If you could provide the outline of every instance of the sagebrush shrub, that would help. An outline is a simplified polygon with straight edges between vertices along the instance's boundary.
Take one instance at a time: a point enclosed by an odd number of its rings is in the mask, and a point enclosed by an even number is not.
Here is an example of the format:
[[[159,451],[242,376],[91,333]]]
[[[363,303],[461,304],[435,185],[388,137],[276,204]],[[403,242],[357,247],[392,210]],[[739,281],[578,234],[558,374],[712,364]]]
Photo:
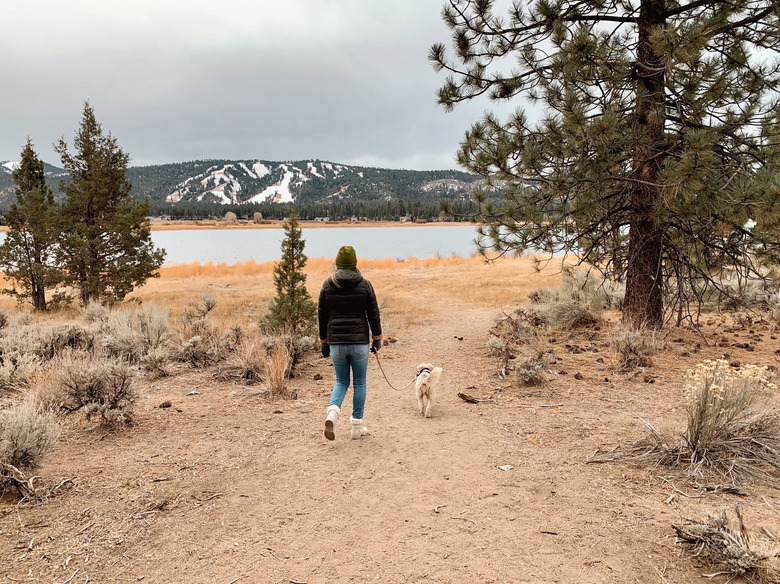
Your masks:
[[[168,370],[167,366],[171,359],[170,350],[165,346],[161,346],[150,350],[141,358],[141,364],[146,371],[150,373],[154,378],[168,376]]]
[[[60,425],[54,413],[50,410],[42,408],[38,402],[30,397],[13,404],[9,409],[0,410],[0,465],[9,464],[25,472],[31,471],[39,466],[44,455],[53,447],[60,435]],[[0,490],[2,490],[2,479],[0,479]]]
[[[94,344],[95,339],[93,331],[74,324],[65,324],[48,327],[40,327],[40,340],[41,346],[39,350],[42,357],[49,360],[60,354],[64,351],[73,349],[77,350],[86,351],[91,350]]]
[[[110,309],[99,302],[91,299],[81,310],[81,316],[86,322],[100,325],[108,320],[111,313]]]
[[[131,363],[138,363],[146,352],[141,335],[133,323],[133,314],[127,310],[111,311],[105,324],[103,338],[103,346],[106,352],[111,356],[127,360]]]
[[[34,354],[26,353],[17,353],[4,353],[0,359],[0,390],[17,390],[29,386],[34,377],[44,366],[43,359]]]
[[[167,344],[170,338],[169,325],[169,309],[150,304],[143,307],[136,315],[137,325],[147,351],[157,349]]]
[[[534,358],[530,358],[525,360],[515,368],[517,375],[517,383],[522,387],[527,387],[540,386],[544,384],[546,380],[544,372],[546,367],[543,360]]]
[[[617,356],[617,366],[619,370],[630,371],[639,367],[652,367],[651,357],[663,349],[664,345],[663,341],[657,337],[655,333],[642,330],[620,330],[610,339],[610,344]]]
[[[84,411],[89,419],[95,414],[99,414],[103,422],[108,424],[118,422],[126,423],[131,421],[132,412],[137,396],[133,383],[134,373],[127,363],[110,358],[85,354],[71,354],[61,359],[56,368],[60,388],[63,392],[63,407],[69,411]]]

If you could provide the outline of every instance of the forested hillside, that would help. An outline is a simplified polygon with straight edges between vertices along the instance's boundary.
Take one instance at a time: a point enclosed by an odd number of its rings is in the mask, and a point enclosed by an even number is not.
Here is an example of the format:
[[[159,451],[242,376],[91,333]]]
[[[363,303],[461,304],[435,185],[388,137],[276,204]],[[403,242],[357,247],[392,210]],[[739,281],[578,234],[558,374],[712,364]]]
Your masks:
[[[471,191],[481,184],[479,178],[471,174],[454,170],[422,171],[360,167],[315,160],[277,162],[253,160],[236,161],[222,160],[204,160],[160,165],[129,167],[126,175],[133,186],[132,196],[137,199],[150,198],[152,215],[169,215],[175,218],[221,217],[230,210],[240,217],[252,218],[257,211],[267,218],[282,217],[286,206],[294,203],[302,219],[325,217],[336,219],[363,218],[394,220],[405,216],[411,219],[436,217],[439,213],[439,202],[443,197],[452,201],[453,212],[459,214],[473,211],[473,205],[469,200]],[[13,198],[12,162],[0,163],[0,211],[7,209]],[[47,164],[46,170],[50,186],[58,193],[61,179],[68,177],[64,170]]]

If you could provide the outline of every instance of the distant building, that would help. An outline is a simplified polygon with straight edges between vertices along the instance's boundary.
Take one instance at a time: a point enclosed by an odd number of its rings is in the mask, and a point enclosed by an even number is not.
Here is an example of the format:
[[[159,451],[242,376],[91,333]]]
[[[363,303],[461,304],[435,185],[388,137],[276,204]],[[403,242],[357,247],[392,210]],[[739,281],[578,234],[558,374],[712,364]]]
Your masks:
[[[330,217],[315,217],[315,219],[314,220],[318,222],[328,222],[330,221]]]

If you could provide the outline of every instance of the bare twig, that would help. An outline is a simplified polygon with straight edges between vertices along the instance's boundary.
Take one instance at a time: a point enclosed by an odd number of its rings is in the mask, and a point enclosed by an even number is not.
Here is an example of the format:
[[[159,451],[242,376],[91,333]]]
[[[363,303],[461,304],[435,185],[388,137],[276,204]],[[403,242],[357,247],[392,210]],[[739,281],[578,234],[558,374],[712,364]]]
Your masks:
[[[54,584],[67,584],[72,581],[74,577],[78,574],[79,570],[78,568],[77,568],[70,578],[62,582],[58,582]]]
[[[475,526],[475,530],[474,531],[478,530],[478,524],[474,521],[470,519],[464,517],[456,516],[451,516],[452,520],[453,519],[463,520],[471,523]]]

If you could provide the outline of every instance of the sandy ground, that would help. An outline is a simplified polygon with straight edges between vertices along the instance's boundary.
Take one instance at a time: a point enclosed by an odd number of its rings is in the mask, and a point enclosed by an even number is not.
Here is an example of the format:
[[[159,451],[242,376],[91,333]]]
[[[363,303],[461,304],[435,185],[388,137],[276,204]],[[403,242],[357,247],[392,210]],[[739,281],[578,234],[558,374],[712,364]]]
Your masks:
[[[181,365],[168,377],[155,381],[138,380],[141,393],[134,426],[110,432],[72,416],[60,442],[39,472],[50,482],[70,477],[74,488],[42,504],[21,503],[10,493],[0,500],[0,582],[84,583],[101,582],[203,583],[207,584],[369,582],[398,583],[570,583],[692,583],[713,570],[696,564],[682,552],[671,524],[739,505],[756,542],[767,534],[780,535],[780,493],[769,487],[750,487],[746,498],[728,494],[700,494],[667,469],[589,462],[594,452],[644,435],[636,415],[680,431],[685,421],[681,377],[687,368],[704,359],[723,356],[764,365],[775,365],[780,346],[769,323],[739,329],[716,317],[703,336],[687,331],[669,331],[667,348],[651,369],[631,375],[615,373],[606,331],[567,332],[549,342],[559,357],[542,388],[519,388],[512,378],[501,379],[485,345],[496,310],[421,297],[425,318],[386,323],[386,334],[396,340],[379,353],[386,374],[397,388],[409,382],[418,362],[431,362],[445,368],[431,419],[421,418],[411,388],[396,392],[388,386],[374,360],[369,369],[369,392],[365,420],[371,435],[357,441],[349,438],[350,391],[333,443],[323,439],[323,421],[334,375],[328,361],[312,354],[290,383],[298,400],[268,400],[263,384],[218,380],[213,370],[197,371]],[[494,400],[473,404],[460,399],[458,393]]]

